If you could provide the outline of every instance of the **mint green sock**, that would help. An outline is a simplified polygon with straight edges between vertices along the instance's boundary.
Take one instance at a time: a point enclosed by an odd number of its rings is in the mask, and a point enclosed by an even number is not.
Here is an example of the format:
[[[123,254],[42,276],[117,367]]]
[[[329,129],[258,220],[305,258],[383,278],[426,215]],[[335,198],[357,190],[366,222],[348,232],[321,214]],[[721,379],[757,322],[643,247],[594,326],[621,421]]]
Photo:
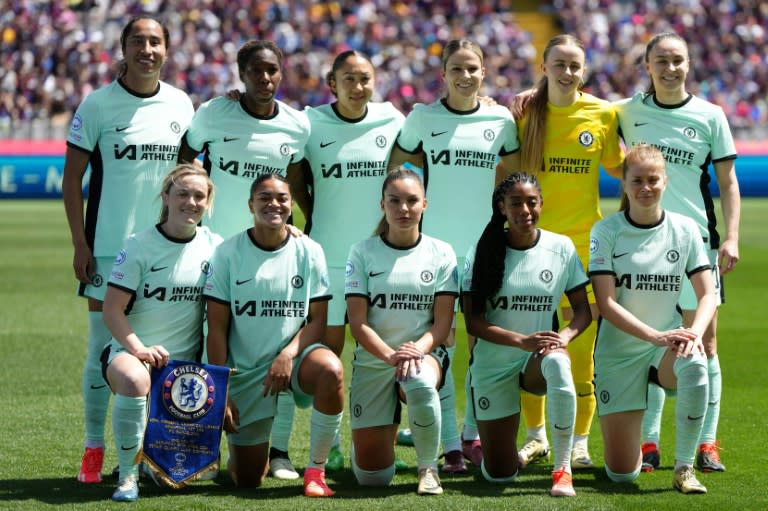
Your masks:
[[[469,369],[468,369],[465,376],[464,384],[466,401],[465,404],[465,413],[462,434],[461,436],[463,441],[471,441],[479,438],[479,434],[474,413],[474,405],[472,400],[471,381],[471,377]]]
[[[709,393],[707,410],[699,443],[712,443],[716,442],[717,429],[719,420],[721,395],[722,391],[722,376],[719,362],[719,358],[716,354],[714,357],[707,359],[707,370],[709,382]]]
[[[675,461],[693,465],[693,463],[707,408],[708,382],[706,359],[702,354],[694,356],[676,359],[673,368],[677,381],[677,393],[675,419],[676,430]]]
[[[431,467],[436,468],[440,442],[441,422],[440,400],[436,388],[437,376],[431,366],[424,364],[420,373],[401,384],[406,396],[410,428],[412,433],[417,460],[419,468]]]
[[[660,444],[660,427],[663,408],[665,403],[666,393],[664,389],[655,383],[649,383],[647,391],[647,408],[643,415],[641,430],[641,436],[642,442],[652,442],[659,446]]]
[[[541,363],[541,371],[546,381],[547,391],[546,407],[552,442],[553,456],[553,465],[555,470],[565,467],[569,473],[576,411],[576,393],[571,372],[569,358],[565,353],[554,352],[544,357]]]
[[[104,443],[106,419],[111,393],[110,389],[102,374],[100,358],[104,348],[111,338],[111,334],[104,324],[101,312],[89,311],[88,316],[89,327],[88,340],[88,349],[83,371],[81,386],[81,390],[83,398],[85,433],[85,447],[103,447]]]
[[[271,447],[288,453],[289,441],[292,429],[296,405],[291,392],[282,392],[278,394],[277,405],[277,412],[273,422],[271,434]]]
[[[456,419],[456,393],[454,377],[450,368],[444,378],[444,384],[439,393],[441,416],[441,440],[445,452],[461,449]],[[453,360],[455,347],[447,348],[450,360]]]
[[[115,397],[112,414],[112,424],[121,479],[129,475],[138,476],[138,455],[142,447],[146,418],[146,397],[130,397],[117,394]]]
[[[338,433],[342,418],[342,413],[334,415],[327,415],[313,408],[311,414],[310,425],[311,423],[310,436],[309,467],[319,468],[323,469],[328,457],[331,448]]]

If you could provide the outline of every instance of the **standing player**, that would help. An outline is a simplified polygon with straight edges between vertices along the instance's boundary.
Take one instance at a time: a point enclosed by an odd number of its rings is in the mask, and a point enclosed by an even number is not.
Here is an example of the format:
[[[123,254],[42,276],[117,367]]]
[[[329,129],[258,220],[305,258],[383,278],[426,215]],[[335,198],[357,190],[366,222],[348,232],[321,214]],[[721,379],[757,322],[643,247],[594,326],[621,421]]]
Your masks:
[[[420,177],[411,170],[397,169],[388,174],[383,184],[380,204],[384,214],[375,236],[359,242],[351,248],[347,264],[345,284],[350,327],[357,344],[354,358],[350,397],[353,445],[352,468],[358,482],[361,486],[385,486],[391,483],[395,470],[394,440],[400,420],[400,400],[406,401],[412,435],[417,457],[419,480],[417,492],[421,495],[437,495],[443,492],[437,472],[437,459],[440,441],[441,415],[438,389],[448,368],[447,353],[443,344],[450,332],[458,286],[455,254],[449,245],[421,233],[419,227],[427,203]]]
[[[218,97],[201,105],[184,135],[178,157],[179,161],[192,162],[198,154],[204,153],[204,164],[217,188],[220,200],[207,225],[225,239],[239,233],[250,225],[252,220],[240,207],[249,200],[249,188],[254,179],[265,174],[294,175],[300,172],[300,162],[304,155],[303,150],[310,132],[305,114],[276,99],[282,77],[283,53],[272,41],[255,40],[244,43],[237,55],[239,77],[246,87],[238,102],[224,97]]]
[[[200,106],[183,138],[178,160],[191,162],[201,151],[205,153],[204,164],[217,188],[220,200],[207,225],[215,232],[226,239],[253,225],[251,219],[241,206],[248,201],[250,185],[259,175],[278,174],[293,179],[301,174],[300,162],[310,130],[305,114],[276,99],[282,76],[283,53],[272,41],[255,40],[245,43],[238,52],[237,59],[240,78],[245,85],[245,91],[237,102],[224,97],[216,98]],[[292,397],[288,394],[279,397],[279,412],[274,424],[270,468],[273,476],[283,479],[294,479],[299,477],[288,457],[288,447],[295,409]]]
[[[106,279],[123,241],[131,233],[142,230],[154,224],[153,203],[162,180],[173,166],[181,137],[194,113],[192,103],[184,92],[160,81],[160,72],[167,57],[169,38],[168,29],[151,17],[139,16],[130,20],[121,33],[120,42],[124,58],[121,72],[117,80],[87,96],[75,114],[68,138],[62,185],[65,208],[74,248],[73,268],[80,285],[78,295],[87,297],[89,318],[88,353],[85,362],[82,384],[85,422],[85,451],[78,476],[80,483],[100,483],[104,454],[104,432],[110,392],[101,374],[99,357],[111,335],[102,320],[102,308],[106,287]],[[90,163],[91,170],[87,211],[84,216],[82,178]]]
[[[205,227],[197,227],[205,212],[213,205],[214,186],[203,169],[192,165],[179,165],[168,174],[163,182],[161,196],[163,205],[158,225],[128,237],[114,263],[104,301],[104,321],[113,336],[102,354],[102,368],[115,397],[112,415],[113,430],[119,466],[119,483],[111,499],[130,503],[138,499],[138,464],[146,420],[146,404],[151,382],[147,366],[164,367],[170,359],[183,360],[199,360],[202,353],[204,307],[202,294],[211,255],[221,239]],[[148,288],[165,293],[141,293]]]
[[[606,473],[615,482],[633,481],[641,472],[642,458],[640,440],[641,421],[647,404],[647,389],[649,384],[677,390],[675,421],[675,462],[673,486],[683,493],[706,493],[706,488],[697,480],[692,466],[707,407],[708,382],[702,337],[715,312],[717,299],[711,276],[711,267],[696,224],[688,217],[662,209],[662,198],[669,179],[665,171],[665,159],[661,151],[647,144],[638,144],[628,151],[624,164],[624,204],[629,207],[597,223],[591,232],[589,273],[602,317],[595,353],[595,382],[605,453]],[[698,303],[691,323],[685,329],[677,308],[685,278],[691,281]]]
[[[540,187],[535,177],[528,174],[514,173],[503,180],[492,195],[493,214],[475,248],[469,251],[462,289],[466,290],[463,300],[468,331],[478,337],[473,349],[470,368],[475,412],[484,451],[481,467],[483,475],[490,482],[504,484],[515,479],[522,462],[518,460],[516,441],[520,411],[519,396],[521,387],[535,394],[546,394],[554,447],[553,485],[550,492],[551,496],[575,496],[571,472],[571,451],[576,410],[576,393],[570,369],[570,359],[565,349],[592,321],[586,290],[588,281],[572,241],[565,236],[537,228],[543,202]],[[556,309],[564,293],[573,312],[569,324],[557,331]]]
[[[446,96],[429,105],[418,104],[407,117],[390,159],[389,169],[407,162],[424,169],[424,184],[431,198],[430,209],[424,219],[423,232],[450,243],[463,267],[463,258],[469,248],[479,237],[488,212],[473,206],[492,193],[494,186],[507,174],[519,167],[517,129],[509,110],[499,105],[487,106],[477,99],[485,74],[482,51],[476,43],[463,39],[447,42],[442,54],[442,76],[447,88]],[[455,388],[452,373],[448,372],[441,396],[443,411],[443,442],[446,459],[445,472],[463,471],[460,446],[468,459],[478,466],[483,457],[468,390],[462,445],[455,427]],[[450,354],[455,348],[455,332],[448,339]],[[467,377],[465,388],[470,385]],[[460,207],[463,202],[469,206]]]
[[[404,119],[403,115],[388,102],[384,103],[370,102],[374,89],[375,72],[369,57],[350,49],[337,55],[327,76],[327,83],[336,98],[336,102],[305,110],[311,127],[311,134],[305,148],[306,180],[302,180],[293,192],[309,197],[308,208],[303,211],[307,220],[305,232],[321,245],[327,258],[332,299],[329,305],[328,320],[324,341],[337,355],[341,355],[345,342],[346,302],[344,298],[344,269],[349,249],[353,243],[368,236],[373,232],[380,213],[375,206],[386,171],[387,161]],[[331,450],[326,468],[331,471],[343,468],[344,458],[338,443]]]
[[[611,175],[618,178],[623,155],[619,142],[617,115],[610,104],[580,90],[586,71],[584,47],[581,41],[570,35],[559,35],[549,41],[543,53],[542,76],[519,124],[522,168],[534,173],[547,195],[547,208],[541,213],[540,228],[568,236],[574,243],[582,263],[586,267],[589,255],[589,232],[593,224],[601,218],[599,203],[599,165],[603,165]],[[593,466],[587,444],[595,408],[593,355],[598,313],[591,287],[587,288],[593,321],[577,342],[567,344],[576,389],[577,409],[571,468],[589,468]],[[522,407],[527,429],[526,440],[519,454],[523,466],[548,455],[549,449],[545,428],[544,397],[522,392]],[[574,315],[568,301],[564,296],[560,303],[563,319],[569,322]]]
[[[204,291],[208,309],[208,359],[210,363],[228,366],[237,369],[230,379],[230,391],[224,426],[228,433],[229,453],[228,469],[237,485],[246,488],[259,486],[267,469],[269,439],[276,408],[277,395],[291,388],[293,398],[303,407],[314,404],[311,417],[309,464],[304,472],[304,493],[309,497],[325,497],[333,495],[324,478],[324,466],[341,421],[344,401],[343,390],[343,367],[337,356],[321,342],[326,322],[328,294],[327,270],[322,248],[308,237],[289,236],[287,221],[291,213],[292,200],[287,180],[277,174],[261,176],[254,181],[248,204],[254,220],[253,227],[227,240],[218,247],[212,261],[212,271]]]
[[[646,142],[660,149],[665,158],[670,181],[662,203],[665,210],[681,213],[695,220],[709,256],[718,304],[722,302],[723,288],[719,276],[733,270],[739,258],[738,244],[740,211],[740,194],[734,166],[736,151],[723,109],[691,95],[684,86],[690,65],[687,43],[675,33],[661,33],[650,40],[646,48],[645,65],[651,79],[649,90],[617,104],[622,135],[628,147]],[[709,382],[709,403],[699,444],[697,464],[702,471],[725,471],[720,459],[716,436],[719,417],[722,381],[717,349],[717,312],[703,335]],[[664,393],[658,386],[649,386],[650,397],[643,428],[644,470],[652,470],[659,465],[658,439]],[[716,227],[716,219],[712,197],[709,191],[710,175],[708,169],[711,162],[720,191],[725,233],[722,243]],[[693,287],[686,280],[680,300],[685,324],[690,326],[694,320],[697,302]]]

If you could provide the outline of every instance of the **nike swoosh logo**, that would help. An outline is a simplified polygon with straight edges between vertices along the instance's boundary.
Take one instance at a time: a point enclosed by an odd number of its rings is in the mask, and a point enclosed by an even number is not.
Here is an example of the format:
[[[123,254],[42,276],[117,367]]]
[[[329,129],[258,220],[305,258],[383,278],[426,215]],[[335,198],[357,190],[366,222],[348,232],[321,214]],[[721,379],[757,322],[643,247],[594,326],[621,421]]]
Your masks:
[[[107,386],[106,384],[100,385],[92,385],[94,384],[90,385],[90,389],[94,390],[98,390],[106,387]]]
[[[622,257],[628,254],[628,252],[624,252],[626,253],[617,254],[613,254],[612,256],[614,259]]]
[[[432,137],[436,137],[441,135],[447,133],[447,131],[437,132],[432,131],[431,134]]]
[[[116,132],[122,132],[128,129],[131,126],[126,126],[126,127],[119,128],[121,127],[116,127]]]
[[[563,430],[561,431],[567,430],[572,428],[570,426],[560,427],[559,425],[555,424],[554,423],[554,428],[558,430]]]
[[[720,401],[717,401],[713,402],[708,402],[708,406],[716,406],[719,402]]]
[[[369,277],[375,277],[381,275],[385,273],[384,271],[380,272],[369,272]]]
[[[703,415],[696,417],[692,417],[689,415],[687,416],[688,420],[692,420],[693,421],[702,419],[705,416]]]
[[[229,142],[239,140],[239,137],[224,137],[223,140],[224,143]]]
[[[589,393],[584,393],[586,394],[578,393],[577,396],[580,397],[586,397],[591,396],[595,393],[591,392]]]
[[[238,286],[246,283],[254,279],[252,278],[248,278],[250,279],[242,280],[236,280],[236,285],[238,285]]]
[[[168,268],[168,266],[164,266],[162,267],[151,267],[150,270],[151,272],[155,272],[163,270],[167,268]]]
[[[125,451],[129,451],[134,449],[138,447],[138,444],[134,444],[136,445],[130,447],[126,447],[121,445],[121,450]]]
[[[325,143],[321,142],[320,144],[320,148],[324,148],[329,146],[337,142],[335,141],[330,141],[332,142],[327,142]]]
[[[418,423],[414,420],[413,424],[416,426],[424,428],[432,426],[432,425],[436,423],[433,421],[432,423],[426,424],[423,425]]]
[[[649,124],[646,122],[635,122],[634,125],[636,127],[643,126]]]

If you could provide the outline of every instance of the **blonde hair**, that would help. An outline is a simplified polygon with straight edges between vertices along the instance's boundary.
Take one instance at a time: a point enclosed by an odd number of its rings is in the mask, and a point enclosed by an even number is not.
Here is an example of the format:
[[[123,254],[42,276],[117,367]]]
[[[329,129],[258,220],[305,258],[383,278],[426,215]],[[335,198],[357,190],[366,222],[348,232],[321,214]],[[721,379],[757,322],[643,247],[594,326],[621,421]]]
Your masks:
[[[544,163],[544,149],[548,100],[548,80],[545,74],[536,85],[536,92],[528,105],[526,114],[527,122],[524,137],[521,143],[521,168],[525,171],[535,174],[542,170]],[[544,63],[553,47],[571,45],[579,48],[586,57],[584,45],[579,39],[569,34],[561,34],[550,39],[543,52],[543,59]]]
[[[666,162],[662,153],[658,148],[646,143],[642,143],[634,146],[627,152],[622,167],[622,176],[625,180],[630,167],[641,162],[649,163],[666,170]],[[629,200],[627,194],[622,191],[622,195],[619,207],[619,211],[624,211],[629,209]]]
[[[206,181],[208,192],[208,204],[207,208],[208,214],[212,213],[215,190],[214,185],[207,173],[202,167],[192,164],[184,163],[176,166],[167,174],[162,183],[160,195],[161,201],[163,194],[168,195],[173,185],[177,184],[178,180],[187,176],[196,176],[203,177]],[[161,224],[167,221],[169,213],[167,204],[163,203],[161,209],[158,222]]]

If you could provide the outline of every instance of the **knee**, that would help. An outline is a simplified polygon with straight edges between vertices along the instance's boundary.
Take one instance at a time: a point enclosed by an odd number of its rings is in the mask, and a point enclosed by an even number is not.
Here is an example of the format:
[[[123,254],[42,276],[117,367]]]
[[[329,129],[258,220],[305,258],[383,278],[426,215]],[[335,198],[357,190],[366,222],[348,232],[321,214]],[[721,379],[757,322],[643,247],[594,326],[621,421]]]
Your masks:
[[[708,371],[706,359],[700,355],[683,357],[676,359],[673,366],[678,388],[683,387],[693,387],[706,384],[708,380]]]
[[[151,384],[149,373],[145,370],[143,366],[138,367],[131,367],[121,371],[116,369],[113,371],[109,369],[107,373],[110,385],[116,393],[131,397],[139,397],[148,395]]]
[[[339,358],[334,355],[330,350],[324,350],[328,353],[323,359],[317,374],[317,383],[316,387],[321,393],[324,388],[335,393],[339,389],[343,389],[344,379],[344,373],[343,366]]]
[[[570,372],[570,359],[565,352],[556,351],[545,356],[541,363],[541,371],[547,383],[547,388],[554,387],[573,390],[573,378]]]
[[[326,347],[316,347],[309,352],[301,363],[301,366],[297,369],[299,382],[305,381],[307,384],[306,389],[313,394],[328,389],[335,389],[336,387],[343,386],[344,376],[343,364],[330,348]]]

